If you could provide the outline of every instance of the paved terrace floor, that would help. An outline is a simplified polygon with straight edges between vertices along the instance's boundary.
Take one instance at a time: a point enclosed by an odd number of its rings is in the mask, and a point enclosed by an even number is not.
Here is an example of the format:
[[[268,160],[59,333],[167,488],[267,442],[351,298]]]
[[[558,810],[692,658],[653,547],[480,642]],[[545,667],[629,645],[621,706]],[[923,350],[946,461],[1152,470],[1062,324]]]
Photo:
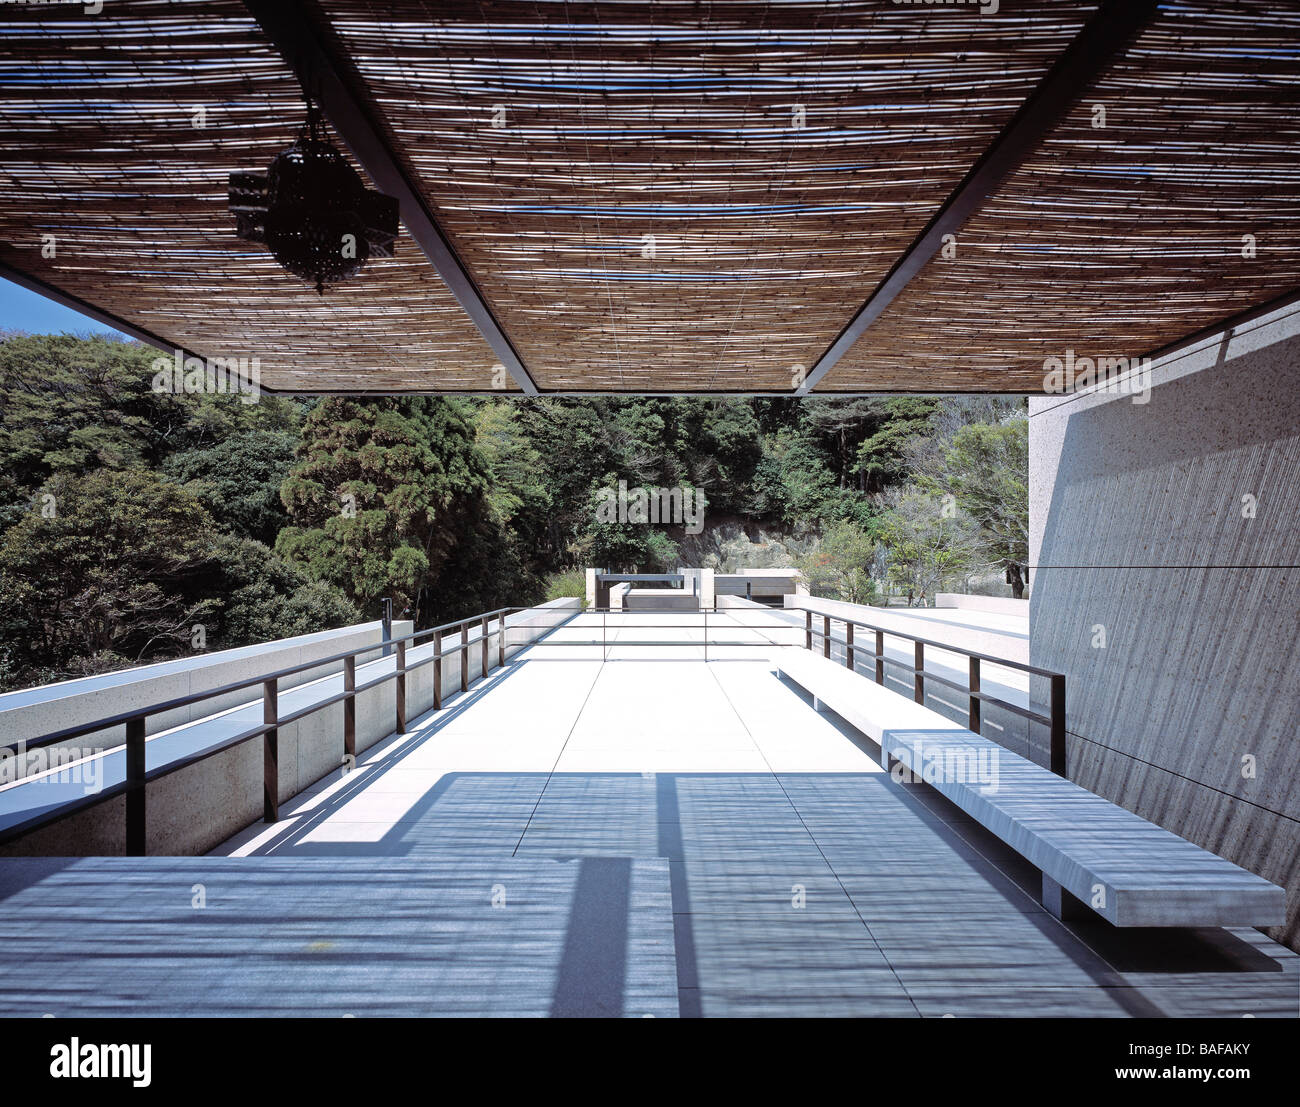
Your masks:
[[[326,780],[282,807],[281,823],[254,826],[204,858],[25,859],[0,864],[0,1009],[9,1014],[493,1015],[1194,1016],[1296,1016],[1300,1011],[1300,958],[1253,930],[1116,930],[1101,922],[1063,924],[1039,907],[1037,872],[927,787],[897,784],[881,771],[872,745],[776,677],[759,648],[683,646],[584,646],[601,620],[583,615],[400,735],[369,749],[353,772]],[[621,615],[620,640],[701,638],[699,615]],[[728,638],[761,637],[738,627]]]

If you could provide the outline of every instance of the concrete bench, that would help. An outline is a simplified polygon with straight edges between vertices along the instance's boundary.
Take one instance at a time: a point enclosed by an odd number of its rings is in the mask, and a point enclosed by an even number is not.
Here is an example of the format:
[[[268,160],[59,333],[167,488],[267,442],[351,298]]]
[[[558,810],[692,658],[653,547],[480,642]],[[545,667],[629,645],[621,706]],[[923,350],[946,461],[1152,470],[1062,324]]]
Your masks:
[[[880,745],[883,765],[901,779],[927,783],[1035,865],[1043,873],[1043,906],[1059,917],[1081,914],[1084,906],[1119,927],[1274,926],[1286,918],[1285,890],[891,691],[805,649],[787,648],[771,655],[779,673],[813,694],[817,709],[829,708]]]

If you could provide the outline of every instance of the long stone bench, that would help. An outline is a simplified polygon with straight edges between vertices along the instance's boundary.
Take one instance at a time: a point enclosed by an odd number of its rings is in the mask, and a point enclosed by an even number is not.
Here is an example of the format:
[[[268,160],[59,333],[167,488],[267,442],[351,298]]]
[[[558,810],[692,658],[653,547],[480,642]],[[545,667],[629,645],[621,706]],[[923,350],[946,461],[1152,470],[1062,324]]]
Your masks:
[[[1061,918],[1089,909],[1119,927],[1273,926],[1285,922],[1285,890],[950,721],[931,710],[802,648],[785,648],[772,654],[778,673],[811,692],[818,709],[829,708],[880,745],[884,767],[902,779],[927,783],[1042,870],[1044,907]]]

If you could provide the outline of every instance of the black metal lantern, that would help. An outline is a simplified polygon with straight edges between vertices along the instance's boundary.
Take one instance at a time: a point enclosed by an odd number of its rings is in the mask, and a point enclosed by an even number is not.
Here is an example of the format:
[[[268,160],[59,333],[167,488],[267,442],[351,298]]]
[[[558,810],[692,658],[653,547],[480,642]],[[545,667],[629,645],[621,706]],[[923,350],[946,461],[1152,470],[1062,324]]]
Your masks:
[[[348,161],[326,138],[320,112],[309,103],[307,123],[293,145],[276,157],[265,174],[231,173],[228,204],[237,221],[237,234],[244,240],[266,243],[273,256],[290,272],[313,285],[322,295],[326,286],[356,275],[371,257],[392,257],[398,226],[398,201],[366,187]]]

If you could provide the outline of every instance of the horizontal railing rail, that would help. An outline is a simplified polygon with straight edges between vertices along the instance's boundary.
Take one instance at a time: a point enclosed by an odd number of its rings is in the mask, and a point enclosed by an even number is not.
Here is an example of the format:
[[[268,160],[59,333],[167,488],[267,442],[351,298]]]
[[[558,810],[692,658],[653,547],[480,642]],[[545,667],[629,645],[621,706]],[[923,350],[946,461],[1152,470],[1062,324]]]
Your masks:
[[[278,729],[340,702],[344,704],[343,759],[355,757],[355,698],[363,692],[395,680],[394,720],[396,734],[406,731],[406,676],[429,663],[434,666],[433,697],[435,711],[442,708],[442,661],[449,655],[460,654],[461,691],[468,690],[469,650],[477,645],[481,650],[481,672],[485,677],[491,669],[490,640],[497,638],[497,666],[505,665],[508,631],[528,628],[507,626],[507,617],[528,609],[506,607],[250,677],[48,733],[33,738],[5,741],[0,748],[14,752],[36,749],[125,725],[125,738],[97,752],[96,757],[125,748],[127,779],[0,829],[0,845],[124,794],[126,798],[126,854],[144,856],[146,831],[145,788],[148,783],[260,737],[264,740],[263,803],[265,822],[278,821]],[[263,721],[204,749],[173,759],[151,770],[146,767],[146,722],[149,717],[260,685],[262,689]],[[343,691],[284,714],[278,714],[279,682],[284,678],[343,662]],[[387,650],[396,653],[393,669],[357,684],[356,659],[374,653],[385,656]],[[433,653],[417,659],[408,659],[407,646],[433,636]],[[460,640],[444,650],[444,637],[459,630]],[[477,635],[471,638],[470,627],[476,627]]]
[[[791,631],[804,633],[804,649],[813,650],[814,639],[821,640],[823,656],[830,660],[832,645],[837,642],[845,647],[845,666],[856,672],[859,653],[874,660],[874,682],[884,686],[886,664],[912,675],[914,700],[924,706],[927,680],[960,692],[968,698],[968,728],[982,736],[983,708],[986,704],[1049,728],[1049,768],[1060,776],[1067,776],[1065,729],[1065,675],[1043,667],[966,648],[864,620],[832,615],[803,608],[786,609],[769,617]],[[1046,714],[1008,701],[981,689],[982,668],[984,664],[1018,671],[1049,680],[1049,706]],[[730,626],[771,631],[780,628],[771,621],[759,625],[734,622],[734,612],[754,609],[701,608],[705,640],[629,640],[621,638],[607,642],[607,621],[602,619],[602,642],[587,643],[557,640],[546,645],[663,646],[669,645],[704,646],[706,660],[708,646],[772,646],[775,642],[708,642],[708,614],[725,614]],[[925,667],[925,647],[968,658],[968,681],[964,685]],[[913,643],[913,660],[911,664],[885,654],[884,639],[893,636]],[[586,613],[636,617],[654,613],[622,609],[589,609]],[[874,639],[871,649],[855,642],[855,629],[872,630]],[[635,629],[682,629],[682,623],[652,624],[637,621]],[[796,621],[781,619],[780,615],[798,610],[804,611],[803,627]],[[844,638],[836,639],[831,632],[834,623],[844,624]],[[821,629],[814,627],[814,615],[822,622]]]
[[[491,638],[497,638],[497,665],[505,664],[508,630],[507,617],[526,609],[510,606],[228,683],[24,740],[0,743],[0,750],[35,749],[124,725],[126,736],[96,755],[126,749],[126,779],[0,830],[1,844],[125,794],[127,855],[144,855],[146,835],[145,785],[259,737],[263,739],[263,817],[267,823],[279,820],[278,728],[340,703],[344,704],[343,759],[356,757],[356,696],[394,680],[394,721],[397,734],[406,731],[406,676],[425,665],[434,665],[433,709],[442,709],[442,663],[447,656],[460,654],[460,690],[468,690],[469,651],[476,646],[481,650],[481,674],[491,671]],[[561,639],[526,643],[530,646],[702,646],[707,661],[709,646],[771,648],[773,640],[709,642],[708,615],[723,614],[729,629],[803,632],[805,648],[812,649],[814,638],[820,638],[824,657],[830,658],[833,622],[844,623],[845,665],[855,671],[859,653],[873,659],[875,682],[884,685],[886,664],[913,675],[915,701],[924,704],[926,680],[968,695],[969,728],[980,734],[984,703],[1049,727],[1051,770],[1065,776],[1065,674],[855,619],[820,614],[822,628],[813,628],[813,612],[806,611],[804,625],[784,620],[753,623],[737,621],[734,608],[703,608],[703,639],[609,639],[609,615],[636,619],[635,629],[682,629],[682,623],[647,623],[641,620],[649,613],[614,609],[588,609],[587,614],[601,614],[601,640],[588,642]],[[151,716],[261,685],[264,720],[214,744],[149,769],[146,764],[146,720]],[[1050,679],[1050,707],[1047,715],[1009,702],[981,689],[981,665],[985,662]],[[342,662],[343,690],[281,715],[279,711],[279,682],[284,678]],[[925,668],[925,646],[968,657],[967,686]],[[357,684],[358,657],[395,652],[393,669]],[[884,653],[884,640],[887,635],[912,641],[915,661],[910,665]],[[412,660],[408,647],[432,636],[432,652]],[[855,627],[874,631],[872,650],[855,643]],[[456,631],[460,640],[448,645],[444,640]]]

